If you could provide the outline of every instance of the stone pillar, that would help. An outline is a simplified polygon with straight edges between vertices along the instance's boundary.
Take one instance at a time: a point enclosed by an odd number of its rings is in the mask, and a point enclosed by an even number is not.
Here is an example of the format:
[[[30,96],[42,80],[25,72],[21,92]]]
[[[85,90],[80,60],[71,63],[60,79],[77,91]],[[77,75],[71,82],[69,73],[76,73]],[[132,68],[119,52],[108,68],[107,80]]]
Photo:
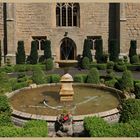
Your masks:
[[[122,56],[128,54],[127,46],[128,47],[127,45],[126,47],[126,41],[127,36],[126,32],[127,34],[126,27],[126,20],[125,7],[125,3],[120,3],[120,56]]]
[[[15,4],[13,3],[7,3],[7,8],[6,6],[7,10],[7,17],[6,21],[7,23],[7,52],[6,59],[10,59],[11,64],[12,63],[15,63],[15,55],[16,49],[17,47],[15,37],[16,39],[15,31],[16,33],[15,29],[16,31],[15,26]]]

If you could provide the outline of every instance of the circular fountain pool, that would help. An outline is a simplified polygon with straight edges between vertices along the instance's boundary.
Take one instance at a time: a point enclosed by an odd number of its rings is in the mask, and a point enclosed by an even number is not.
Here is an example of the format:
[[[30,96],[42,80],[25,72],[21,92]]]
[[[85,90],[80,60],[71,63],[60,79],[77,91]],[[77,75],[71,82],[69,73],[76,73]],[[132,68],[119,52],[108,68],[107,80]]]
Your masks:
[[[11,96],[9,99],[10,103],[12,107],[13,108],[18,111],[33,114],[40,115],[55,116],[62,112],[65,109],[69,109],[72,113],[74,116],[83,115],[93,114],[95,113],[102,112],[114,109],[115,108],[120,104],[120,98],[121,92],[118,90],[107,87],[94,85],[90,84],[73,84],[74,92],[74,101],[70,102],[60,102],[59,95],[60,88],[60,84],[49,84],[41,86],[40,86],[36,88],[32,88],[24,89],[17,91],[11,94]]]

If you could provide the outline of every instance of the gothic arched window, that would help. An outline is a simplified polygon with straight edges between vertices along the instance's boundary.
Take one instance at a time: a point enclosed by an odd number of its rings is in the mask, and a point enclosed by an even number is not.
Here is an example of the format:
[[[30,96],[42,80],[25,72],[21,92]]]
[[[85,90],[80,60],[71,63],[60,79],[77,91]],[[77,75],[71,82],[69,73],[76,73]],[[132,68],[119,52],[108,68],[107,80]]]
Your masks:
[[[57,3],[56,8],[56,26],[75,26],[79,27],[80,25],[80,8],[78,3]]]

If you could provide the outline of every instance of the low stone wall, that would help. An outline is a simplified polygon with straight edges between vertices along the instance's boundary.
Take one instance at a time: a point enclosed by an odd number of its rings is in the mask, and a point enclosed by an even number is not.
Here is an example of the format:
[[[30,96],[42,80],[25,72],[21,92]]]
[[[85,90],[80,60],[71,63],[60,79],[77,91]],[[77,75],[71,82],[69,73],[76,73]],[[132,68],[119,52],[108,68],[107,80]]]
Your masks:
[[[39,115],[27,113],[16,110],[12,107],[11,107],[13,111],[12,110],[12,115],[15,117],[25,120],[37,119],[40,120],[45,120],[49,122],[53,122],[56,121],[56,117],[58,116],[53,116]],[[115,114],[119,114],[119,110],[116,108],[106,111],[92,114],[84,115],[73,116],[73,120],[76,121],[83,121],[84,118],[90,116],[98,116],[104,118],[111,116]],[[6,95],[9,99],[11,97],[15,94],[21,93],[19,92],[25,90],[29,89],[41,87],[45,86],[60,85],[60,83],[56,84],[58,83],[52,83],[54,84],[50,84],[36,85],[31,85],[30,87],[26,87],[18,90],[16,90],[10,93],[6,93]],[[73,85],[81,85],[90,86],[102,89],[108,90],[110,91],[119,93],[121,96],[122,92],[121,91],[113,88],[99,85],[89,84],[74,83]]]

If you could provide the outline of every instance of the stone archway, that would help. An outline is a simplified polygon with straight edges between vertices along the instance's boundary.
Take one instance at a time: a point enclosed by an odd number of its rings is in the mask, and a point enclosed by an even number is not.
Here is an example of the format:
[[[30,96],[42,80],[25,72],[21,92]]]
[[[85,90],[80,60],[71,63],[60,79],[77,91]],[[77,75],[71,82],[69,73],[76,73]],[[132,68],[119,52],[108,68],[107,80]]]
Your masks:
[[[75,60],[76,58],[76,46],[75,42],[71,39],[67,37],[66,37],[63,39],[62,39],[61,43],[62,41],[60,48],[60,59],[63,60]]]

